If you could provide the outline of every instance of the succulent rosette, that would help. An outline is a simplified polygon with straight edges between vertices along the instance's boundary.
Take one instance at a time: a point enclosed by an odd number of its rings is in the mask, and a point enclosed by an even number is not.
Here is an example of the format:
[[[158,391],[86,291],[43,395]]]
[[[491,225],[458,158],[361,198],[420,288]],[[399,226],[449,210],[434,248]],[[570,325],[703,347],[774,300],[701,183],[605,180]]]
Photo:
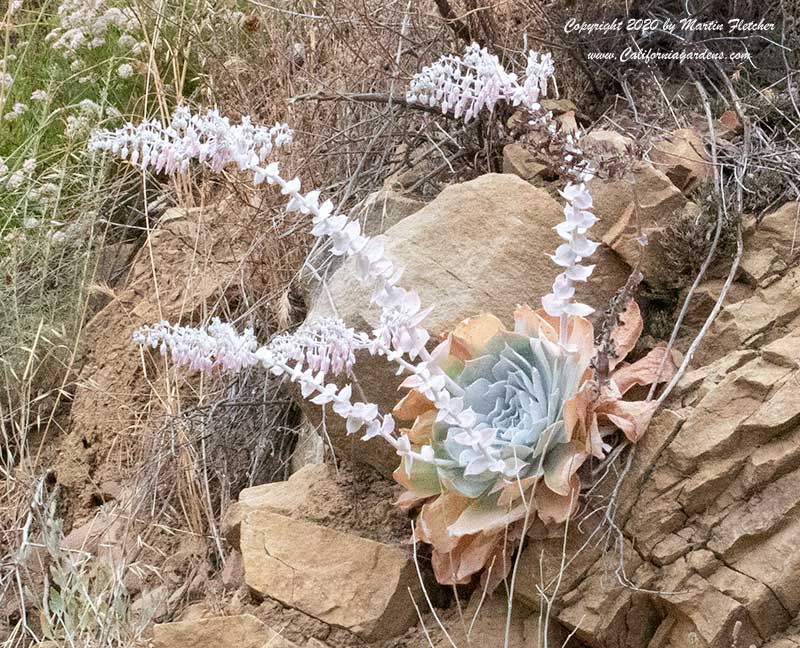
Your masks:
[[[527,517],[529,527],[537,518],[546,525],[566,521],[579,506],[580,480],[577,472],[591,454],[602,456],[607,446],[602,442],[608,426],[621,429],[633,438],[645,428],[653,409],[650,403],[620,403],[621,395],[631,386],[649,381],[633,364],[622,389],[613,383],[598,389],[591,363],[596,353],[591,322],[575,315],[566,319],[568,329],[562,337],[559,319],[523,305],[514,312],[514,330],[508,331],[497,317],[486,313],[466,320],[454,329],[432,355],[451,383],[448,389],[476,414],[469,429],[448,423],[432,402],[414,388],[394,408],[396,418],[414,423],[406,432],[413,449],[430,460],[404,461],[395,472],[395,479],[407,489],[399,503],[408,507],[424,501],[416,526],[417,539],[432,545],[432,563],[438,582],[445,584],[464,584],[487,565],[491,565],[490,579],[498,583],[510,568],[510,555],[521,539]],[[626,354],[641,331],[624,324],[620,329]],[[647,368],[654,370],[664,351],[645,358]],[[635,303],[625,313],[630,321],[639,317]]]

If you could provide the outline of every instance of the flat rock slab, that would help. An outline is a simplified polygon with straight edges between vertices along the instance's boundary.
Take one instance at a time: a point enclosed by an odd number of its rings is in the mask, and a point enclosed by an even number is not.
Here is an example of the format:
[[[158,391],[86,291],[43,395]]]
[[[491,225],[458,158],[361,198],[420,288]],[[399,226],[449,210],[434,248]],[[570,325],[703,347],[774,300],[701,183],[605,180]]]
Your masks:
[[[153,630],[153,648],[298,648],[295,644],[284,639],[254,616],[247,614],[233,616],[209,618],[156,625]]]
[[[241,522],[240,543],[244,564],[246,585],[257,595],[274,599],[329,624],[343,627],[367,640],[374,640],[396,636],[415,623],[417,618],[409,596],[409,587],[416,599],[421,592],[414,564],[401,549],[267,511],[255,510],[246,514]]]
[[[248,514],[258,511],[266,511],[292,517],[313,505],[312,490],[315,484],[329,480],[330,468],[325,464],[308,464],[293,474],[285,481],[267,483],[244,489],[240,492],[238,501],[231,504],[223,519],[222,530],[228,541],[234,548],[240,548],[240,530],[242,521]]]

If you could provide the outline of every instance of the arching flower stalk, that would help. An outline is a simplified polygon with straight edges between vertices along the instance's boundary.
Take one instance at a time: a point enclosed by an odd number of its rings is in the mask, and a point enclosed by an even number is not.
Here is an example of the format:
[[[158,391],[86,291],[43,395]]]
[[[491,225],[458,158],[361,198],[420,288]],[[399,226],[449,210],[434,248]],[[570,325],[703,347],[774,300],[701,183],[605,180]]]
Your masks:
[[[437,462],[430,447],[413,447],[405,434],[397,435],[392,414],[381,414],[376,404],[352,401],[353,387],[349,382],[341,386],[327,381],[329,376],[349,375],[354,364],[356,351],[365,350],[382,355],[389,355],[395,352],[376,339],[347,327],[341,320],[327,318],[303,325],[295,333],[276,336],[266,345],[259,347],[251,328],[239,335],[232,325],[214,318],[208,327],[189,327],[161,322],[151,327],[142,327],[134,333],[134,342],[159,350],[162,355],[169,356],[172,364],[210,373],[215,370],[234,373],[259,364],[275,376],[284,376],[299,385],[302,395],[321,407],[330,403],[334,412],[346,420],[347,433],[353,434],[365,427],[364,440],[379,436],[389,443],[410,467],[415,462]],[[424,394],[448,413],[447,418],[456,424],[468,424],[470,413],[455,405],[456,401],[431,372],[426,361],[414,365],[398,357],[400,367],[418,377],[418,385]],[[436,353],[428,356],[430,362],[436,362]]]
[[[358,221],[336,213],[332,200],[321,201],[319,190],[302,193],[299,177],[288,181],[281,176],[279,162],[263,163],[274,147],[290,142],[292,132],[283,124],[270,129],[252,126],[248,119],[235,126],[212,111],[204,117],[196,117],[183,108],[166,129],[158,122],[147,122],[138,127],[129,126],[114,132],[96,132],[90,146],[116,153],[143,168],[151,167],[170,173],[185,170],[193,159],[219,171],[230,163],[253,174],[253,183],[275,184],[288,199],[286,210],[312,215],[313,235],[330,241],[332,254],[353,256],[359,280],[372,285],[372,302],[381,308],[380,325],[370,333],[354,332],[337,319],[311,322],[290,335],[279,336],[266,346],[258,349],[251,330],[239,337],[231,325],[216,320],[207,328],[175,326],[165,322],[138,330],[134,340],[170,354],[174,363],[205,371],[235,371],[260,363],[276,375],[286,375],[301,385],[301,391],[316,404],[332,403],[335,412],[346,419],[350,434],[367,425],[366,439],[382,435],[407,462],[430,457],[427,450],[413,451],[407,439],[393,435],[394,421],[390,415],[379,416],[376,405],[351,402],[352,386],[348,383],[341,387],[325,382],[327,373],[350,374],[357,350],[365,350],[400,365],[398,371],[416,375],[422,392],[441,407],[444,415],[456,422],[467,422],[471,413],[463,410],[457,397],[458,389],[444,389],[450,379],[440,371],[425,347],[431,336],[421,324],[431,309],[423,309],[417,292],[397,286],[402,273],[385,255],[382,242],[363,235]]]

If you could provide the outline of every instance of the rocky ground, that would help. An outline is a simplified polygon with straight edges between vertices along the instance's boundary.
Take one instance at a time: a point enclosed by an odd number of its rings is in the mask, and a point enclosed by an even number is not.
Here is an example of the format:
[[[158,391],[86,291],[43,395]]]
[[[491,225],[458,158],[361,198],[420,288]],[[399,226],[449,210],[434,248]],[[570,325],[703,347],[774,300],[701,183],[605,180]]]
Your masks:
[[[580,514],[567,530],[538,528],[521,555],[508,645],[610,648],[787,648],[800,645],[800,554],[796,547],[800,526],[800,350],[800,268],[796,267],[799,203],[789,203],[746,225],[741,268],[720,313],[686,373],[640,443],[618,491],[614,489],[626,460],[624,454],[603,468]],[[175,537],[162,577],[127,583],[140,609],[153,609],[153,648],[350,647],[501,646],[509,604],[504,590],[481,600],[481,590],[444,590],[431,581],[421,547],[415,561],[408,518],[393,507],[395,455],[379,440],[363,443],[347,438],[337,419],[302,403],[306,419],[288,480],[246,488],[226,508],[218,539],[226,560],[216,574],[205,565],[193,537]],[[490,174],[448,187],[429,203],[405,192],[414,177],[393,177],[364,204],[363,217],[371,233],[383,233],[389,255],[406,268],[404,281],[417,287],[424,302],[437,306],[427,326],[434,332],[446,331],[468,315],[488,311],[508,320],[515,306],[549,290],[553,268],[541,251],[554,249],[561,210],[540,164],[518,144],[506,146],[503,174]],[[152,276],[197,276],[191,289],[162,280],[159,319],[198,308],[236,278],[236,248],[220,244],[228,226],[198,240],[190,214],[177,214],[163,223],[135,259],[127,281],[91,325],[93,356],[83,374],[57,473],[66,487],[94,484],[80,496],[97,507],[77,516],[64,545],[112,559],[116,548],[132,541],[125,522],[135,516],[130,485],[117,483],[105,458],[124,430],[136,429],[131,402],[150,388],[128,339],[137,326],[153,321],[156,307],[149,287]],[[626,280],[642,250],[636,239],[645,233],[650,245],[641,267],[647,284],[657,288],[672,253],[666,225],[698,208],[686,195],[710,178],[708,158],[697,131],[676,132],[659,144],[652,163],[638,163],[623,180],[594,180],[592,186],[602,243],[591,289],[579,298],[601,308]],[[330,268],[326,290],[309,285],[310,317],[336,311],[356,328],[372,328],[375,318],[346,264]],[[385,409],[395,404],[398,380],[383,364],[359,358],[358,377],[368,397]],[[683,352],[718,298],[728,266],[699,285],[688,322],[691,329],[678,341]],[[629,143],[618,133],[600,130],[588,137],[604,150],[623,151]],[[162,618],[157,609],[178,592],[192,602],[175,619]],[[611,525],[605,514],[612,499],[618,505]],[[324,425],[328,438],[321,444],[316,431]]]

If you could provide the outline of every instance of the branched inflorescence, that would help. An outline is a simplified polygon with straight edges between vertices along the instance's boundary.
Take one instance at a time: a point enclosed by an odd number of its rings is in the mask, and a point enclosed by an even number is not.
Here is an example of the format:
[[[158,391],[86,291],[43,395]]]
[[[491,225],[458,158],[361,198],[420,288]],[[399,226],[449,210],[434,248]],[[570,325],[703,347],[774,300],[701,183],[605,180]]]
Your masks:
[[[492,111],[499,100],[515,106],[524,106],[531,114],[547,120],[550,116],[541,114],[540,98],[546,96],[549,82],[555,73],[551,55],[529,51],[525,75],[521,83],[516,74],[507,71],[497,57],[474,43],[467,47],[463,56],[446,55],[413,77],[406,98],[410,103],[422,103],[431,107],[439,106],[443,113],[449,113],[468,122],[476,117],[484,109]],[[556,228],[558,233],[565,241],[551,258],[565,270],[555,279],[552,292],[543,298],[543,305],[548,314],[557,317],[572,315],[585,316],[592,312],[590,306],[574,302],[575,282],[586,282],[594,267],[582,265],[581,261],[594,253],[598,244],[587,239],[586,232],[597,219],[591,212],[592,199],[585,185],[590,176],[590,168],[581,160],[581,152],[574,136],[569,134],[565,151],[564,170],[570,181],[562,194],[567,202],[565,209],[565,221]]]
[[[505,462],[497,444],[487,443],[487,432],[473,429],[481,417],[465,402],[465,392],[439,365],[450,352],[448,341],[429,354],[426,348],[430,336],[422,324],[430,309],[423,309],[418,293],[398,286],[402,272],[386,257],[382,241],[364,236],[358,221],[337,213],[331,200],[321,200],[319,191],[302,192],[299,178],[287,180],[281,176],[279,162],[266,160],[276,147],[290,143],[293,134],[285,124],[267,128],[253,125],[246,117],[241,124],[232,124],[213,110],[198,116],[180,107],[168,127],[154,120],[92,135],[90,147],[107,150],[138,166],[168,173],[184,172],[193,159],[218,172],[230,164],[252,174],[254,184],[276,184],[288,199],[286,210],[311,215],[313,235],[330,241],[331,253],[353,257],[358,278],[373,285],[372,302],[382,310],[378,326],[370,332],[355,332],[338,319],[308,323],[293,333],[276,337],[265,346],[258,347],[250,330],[239,337],[230,325],[216,320],[207,328],[176,327],[165,322],[139,330],[136,340],[171,354],[173,362],[204,370],[236,370],[258,363],[299,383],[304,395],[319,404],[331,403],[335,412],[346,418],[350,433],[366,424],[366,439],[380,434],[405,458],[408,469],[415,459],[453,469],[460,458],[436,458],[430,445],[414,450],[407,434],[396,435],[394,419],[368,403],[351,403],[352,387],[326,382],[326,375],[350,375],[357,351],[364,350],[398,364],[400,372],[410,373],[403,386],[416,390],[437,408],[437,419],[458,427],[462,441],[474,434],[470,466],[482,466],[490,473],[512,477],[525,462]],[[527,77],[520,85],[515,75],[506,73],[495,56],[473,45],[464,60],[459,95],[437,69],[458,70],[460,58],[431,68],[412,84],[412,91],[424,94],[423,87],[439,87],[469,119],[503,99],[535,109],[539,96],[545,93],[552,70],[551,57],[530,53]]]
[[[284,124],[268,129],[253,126],[247,119],[240,125],[233,125],[213,111],[200,118],[182,108],[167,128],[155,120],[111,132],[96,132],[89,146],[113,152],[139,166],[172,172],[185,170],[193,159],[219,171],[230,163],[252,174],[254,184],[275,184],[288,199],[286,210],[311,215],[314,235],[330,241],[332,255],[353,257],[358,278],[372,285],[372,301],[382,310],[379,325],[370,333],[357,333],[336,319],[308,323],[293,334],[276,337],[272,342],[258,349],[251,332],[238,337],[230,324],[214,321],[208,328],[176,327],[165,322],[139,330],[136,342],[150,345],[172,355],[173,362],[204,370],[237,370],[260,362],[276,375],[286,375],[300,384],[303,394],[319,405],[331,403],[335,412],[347,419],[347,429],[352,433],[366,424],[366,439],[380,434],[408,460],[430,456],[428,451],[413,453],[407,439],[396,437],[394,419],[388,414],[380,416],[376,407],[367,403],[351,402],[352,386],[339,387],[326,381],[327,374],[349,374],[355,361],[355,350],[365,350],[400,364],[400,370],[420,376],[420,388],[434,401],[446,407],[451,401],[443,371],[428,368],[426,345],[430,337],[421,323],[430,310],[424,309],[417,293],[398,286],[402,272],[385,255],[382,241],[364,236],[358,221],[336,213],[332,200],[321,201],[319,191],[302,192],[300,179],[285,180],[281,175],[278,161],[262,164],[275,147],[291,141],[291,132]],[[457,421],[466,416],[456,402],[454,416]]]

